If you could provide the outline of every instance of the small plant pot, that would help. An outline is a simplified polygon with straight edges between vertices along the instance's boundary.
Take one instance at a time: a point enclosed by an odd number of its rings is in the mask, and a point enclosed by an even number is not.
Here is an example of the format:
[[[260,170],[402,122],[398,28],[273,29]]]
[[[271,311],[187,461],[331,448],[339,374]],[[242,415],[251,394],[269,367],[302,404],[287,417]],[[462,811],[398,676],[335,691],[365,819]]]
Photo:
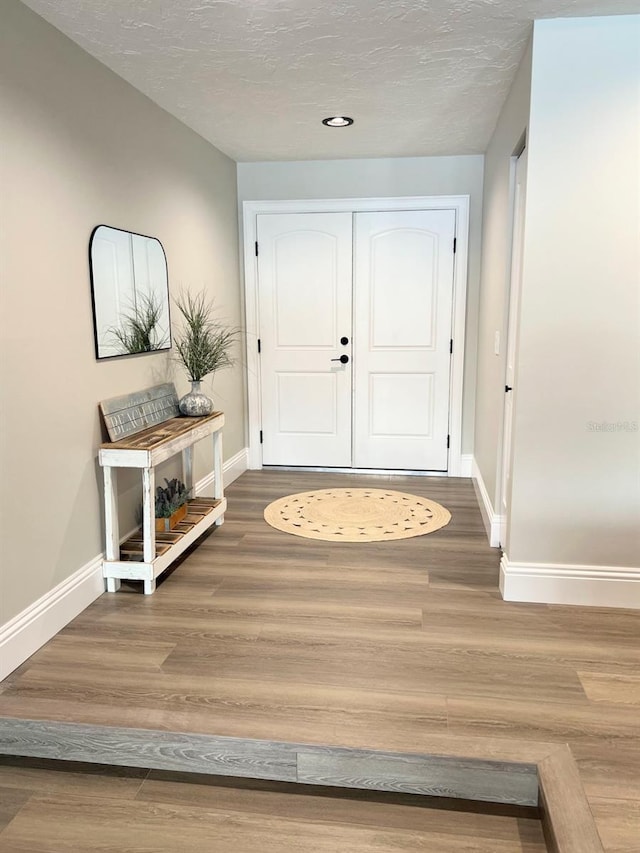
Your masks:
[[[155,525],[156,532],[165,532],[173,529],[187,514],[188,508],[186,502],[174,512],[171,516],[162,518],[156,518]]]

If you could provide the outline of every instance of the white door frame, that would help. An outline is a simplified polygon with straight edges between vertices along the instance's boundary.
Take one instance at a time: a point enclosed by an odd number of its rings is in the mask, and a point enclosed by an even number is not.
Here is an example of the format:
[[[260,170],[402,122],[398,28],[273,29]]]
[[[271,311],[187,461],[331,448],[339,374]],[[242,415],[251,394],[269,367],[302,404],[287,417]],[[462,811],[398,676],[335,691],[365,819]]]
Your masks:
[[[258,311],[258,270],[255,249],[257,238],[257,214],[336,212],[376,212],[381,211],[454,209],[456,213],[456,252],[454,262],[452,337],[454,342],[451,364],[450,403],[450,449],[447,476],[463,476],[461,445],[462,437],[462,414],[468,251],[469,211],[469,195],[443,196],[311,200],[243,201],[243,213],[245,300],[245,316],[249,441],[249,453],[248,468],[262,469],[262,453],[260,441],[261,417],[261,398],[258,341],[259,320]]]
[[[508,545],[510,493],[505,478],[507,471],[511,472],[513,457],[513,442],[512,433],[517,393],[517,364],[525,224],[527,167],[527,142],[523,140],[519,153],[512,156],[510,167],[510,181],[512,189],[510,250],[506,313],[507,325],[505,340],[505,391],[496,476],[496,513],[498,524],[498,533],[499,545],[505,553]],[[506,393],[511,394],[510,423],[507,423],[508,413],[506,401]],[[513,376],[509,377],[509,363],[513,363]],[[511,391],[506,392],[508,382],[512,382]],[[522,186],[518,187],[519,176]]]

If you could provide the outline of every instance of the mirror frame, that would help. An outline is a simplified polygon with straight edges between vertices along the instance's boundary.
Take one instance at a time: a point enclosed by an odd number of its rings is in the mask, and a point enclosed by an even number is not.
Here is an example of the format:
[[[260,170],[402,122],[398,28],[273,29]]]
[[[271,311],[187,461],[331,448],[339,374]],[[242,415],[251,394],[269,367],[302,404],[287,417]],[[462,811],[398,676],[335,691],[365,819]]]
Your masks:
[[[101,223],[93,228],[90,235],[88,250],[89,273],[90,279],[93,322],[95,360],[108,360],[149,355],[166,352],[171,350],[173,343],[171,325],[171,302],[169,286],[169,275],[167,257],[163,244],[158,238],[121,228]],[[166,292],[167,300],[168,334],[169,338],[168,345],[152,350],[144,350],[133,353],[124,352],[111,355],[101,355],[98,333],[98,321],[96,305],[95,284],[92,256],[92,249],[95,236],[100,228],[106,228],[157,242],[163,254],[166,272],[167,284]]]

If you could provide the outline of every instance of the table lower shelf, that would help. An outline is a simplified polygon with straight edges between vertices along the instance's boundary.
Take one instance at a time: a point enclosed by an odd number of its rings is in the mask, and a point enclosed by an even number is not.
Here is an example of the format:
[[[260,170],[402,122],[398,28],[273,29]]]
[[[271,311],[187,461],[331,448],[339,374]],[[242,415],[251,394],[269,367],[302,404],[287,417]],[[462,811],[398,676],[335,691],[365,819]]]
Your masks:
[[[156,556],[150,563],[143,560],[143,538],[141,529],[120,545],[120,560],[114,561],[103,560],[102,571],[104,578],[153,581],[178,557],[205,532],[215,524],[221,524],[227,504],[226,499],[196,498],[188,502],[188,514],[173,530],[156,534]]]

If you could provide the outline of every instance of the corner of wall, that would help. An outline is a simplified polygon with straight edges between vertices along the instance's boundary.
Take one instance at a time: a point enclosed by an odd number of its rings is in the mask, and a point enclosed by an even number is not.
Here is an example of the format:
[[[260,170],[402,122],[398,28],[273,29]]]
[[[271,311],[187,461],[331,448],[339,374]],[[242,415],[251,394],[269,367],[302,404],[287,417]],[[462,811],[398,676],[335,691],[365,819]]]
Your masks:
[[[476,459],[472,457],[471,474],[483,521],[489,542],[490,547],[500,547],[504,523],[504,517],[495,512]]]

